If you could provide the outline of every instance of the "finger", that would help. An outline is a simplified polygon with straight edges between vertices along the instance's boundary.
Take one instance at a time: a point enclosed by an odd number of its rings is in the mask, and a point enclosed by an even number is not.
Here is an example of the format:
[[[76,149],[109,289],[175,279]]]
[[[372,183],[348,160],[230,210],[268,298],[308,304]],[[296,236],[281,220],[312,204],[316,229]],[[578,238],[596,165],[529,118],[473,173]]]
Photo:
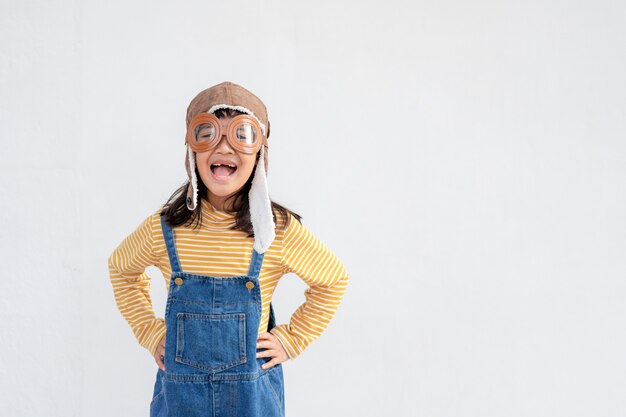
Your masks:
[[[156,352],[155,356],[155,360],[160,368],[165,371],[164,359],[165,353],[165,346],[163,345],[159,345]]]
[[[279,363],[277,358],[273,358],[273,359],[267,362],[261,366],[263,370],[264,369],[268,369],[272,367],[276,364]]]
[[[157,364],[161,370],[165,371],[165,365],[163,360],[161,356],[159,354],[155,359]]]
[[[259,351],[256,356],[257,358],[262,357],[271,357],[276,356],[277,352],[276,350],[270,349],[266,349],[268,350]]]
[[[271,339],[275,336],[269,332],[262,332],[264,333],[259,333],[259,339]]]
[[[258,342],[257,343],[257,348],[272,348],[276,347],[276,343],[270,340],[263,340]]]

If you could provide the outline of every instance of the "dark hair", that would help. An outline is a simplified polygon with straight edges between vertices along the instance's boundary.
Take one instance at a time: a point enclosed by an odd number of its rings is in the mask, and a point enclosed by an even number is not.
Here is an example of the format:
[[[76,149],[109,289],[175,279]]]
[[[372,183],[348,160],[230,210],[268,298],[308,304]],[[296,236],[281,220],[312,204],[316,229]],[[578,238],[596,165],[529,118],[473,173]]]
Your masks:
[[[198,192],[198,203],[195,210],[191,211],[187,208],[186,201],[186,196],[189,185],[189,180],[175,191],[162,206],[161,214],[165,216],[167,223],[172,226],[184,225],[188,225],[195,222],[193,229],[200,227],[202,219],[201,199],[208,199],[208,191],[197,170],[197,165],[195,171],[197,180]],[[230,228],[233,230],[240,230],[246,232],[249,237],[254,237],[254,234],[249,212],[249,205],[248,194],[251,186],[255,168],[254,167],[250,177],[239,191],[233,195],[227,198],[227,200],[234,199],[233,210],[225,210],[230,213],[235,213],[235,224]],[[286,221],[282,226],[285,228],[289,225],[291,213],[300,223],[302,216],[271,200],[271,206],[274,222],[277,224],[276,212],[280,212]],[[213,113],[219,118],[226,116],[232,117],[243,113],[233,109],[219,109]],[[255,167],[261,154],[257,153]]]

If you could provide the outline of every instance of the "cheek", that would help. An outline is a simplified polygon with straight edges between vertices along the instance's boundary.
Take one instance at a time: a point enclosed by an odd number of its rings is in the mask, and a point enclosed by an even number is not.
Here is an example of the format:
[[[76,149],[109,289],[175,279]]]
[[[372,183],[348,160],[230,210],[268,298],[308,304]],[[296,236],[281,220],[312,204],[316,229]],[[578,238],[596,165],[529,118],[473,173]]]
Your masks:
[[[250,160],[243,161],[243,165],[239,168],[241,168],[241,173],[246,179],[250,177],[250,176],[253,172],[255,167],[255,160],[253,159],[248,159]]]
[[[203,165],[206,166],[209,158],[209,153],[207,152],[203,152],[205,153],[196,153],[196,165],[199,166]]]
[[[209,155],[207,154],[196,154],[196,168],[201,175],[206,175],[208,171],[208,165]]]

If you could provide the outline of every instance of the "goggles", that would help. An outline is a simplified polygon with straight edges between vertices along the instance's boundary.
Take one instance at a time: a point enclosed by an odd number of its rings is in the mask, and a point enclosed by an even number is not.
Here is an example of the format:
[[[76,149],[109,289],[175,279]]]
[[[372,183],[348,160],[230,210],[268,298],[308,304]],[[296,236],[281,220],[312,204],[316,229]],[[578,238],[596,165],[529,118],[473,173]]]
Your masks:
[[[245,114],[238,115],[232,118],[228,125],[224,125],[222,121],[213,114],[205,113],[201,113],[192,118],[187,129],[186,141],[194,152],[204,152],[215,148],[221,140],[222,136],[225,134],[230,145],[234,150],[247,154],[253,154],[257,152],[263,144],[267,147],[267,139],[263,134],[260,126],[257,120],[252,116]]]

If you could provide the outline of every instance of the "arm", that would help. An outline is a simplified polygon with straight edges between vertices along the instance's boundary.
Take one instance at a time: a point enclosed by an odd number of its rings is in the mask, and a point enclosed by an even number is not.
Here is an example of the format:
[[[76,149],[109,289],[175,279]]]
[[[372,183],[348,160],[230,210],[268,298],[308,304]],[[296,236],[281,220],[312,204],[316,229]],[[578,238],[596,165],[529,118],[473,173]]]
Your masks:
[[[291,360],[299,355],[304,349],[324,332],[339,306],[345,292],[348,281],[347,271],[339,259],[304,226],[294,217],[290,214],[291,221],[283,237],[282,255],[283,273],[293,272],[310,286],[304,292],[306,301],[295,311],[291,317],[289,324],[281,324],[270,330],[280,341]]]
[[[116,303],[120,312],[130,326],[140,344],[154,355],[157,346],[165,332],[165,324],[164,319],[155,317],[150,296],[150,286],[151,278],[145,271],[146,267],[152,265],[158,266],[158,262],[153,252],[153,235],[152,226],[153,214],[144,220],[133,233],[127,236],[109,257],[108,262],[110,277]]]

